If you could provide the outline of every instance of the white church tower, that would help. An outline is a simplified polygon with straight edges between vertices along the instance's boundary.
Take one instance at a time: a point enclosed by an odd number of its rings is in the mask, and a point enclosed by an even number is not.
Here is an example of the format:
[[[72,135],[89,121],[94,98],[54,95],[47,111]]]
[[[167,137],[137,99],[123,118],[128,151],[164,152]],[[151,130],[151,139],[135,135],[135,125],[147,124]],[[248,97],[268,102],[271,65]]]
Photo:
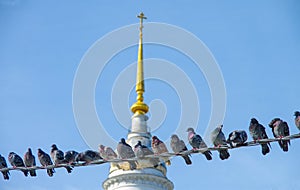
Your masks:
[[[115,163],[111,163],[110,167],[110,171],[107,179],[102,184],[104,190],[173,190],[174,186],[172,182],[166,177],[167,170],[165,165],[163,164],[155,167],[150,161],[145,159],[146,160],[139,160],[138,163],[137,169],[133,170],[130,169],[129,164],[125,162],[117,165]],[[131,111],[133,112],[131,129],[127,136],[127,143],[134,147],[139,140],[144,145],[151,147],[151,134],[147,125],[148,118],[146,114],[149,108],[143,101],[143,94],[145,90],[144,86],[143,63],[143,35],[142,31],[143,27],[143,19],[147,19],[142,12],[138,17],[140,20],[140,28],[139,41],[138,54],[137,69],[136,88],[137,98],[135,103],[131,107]]]

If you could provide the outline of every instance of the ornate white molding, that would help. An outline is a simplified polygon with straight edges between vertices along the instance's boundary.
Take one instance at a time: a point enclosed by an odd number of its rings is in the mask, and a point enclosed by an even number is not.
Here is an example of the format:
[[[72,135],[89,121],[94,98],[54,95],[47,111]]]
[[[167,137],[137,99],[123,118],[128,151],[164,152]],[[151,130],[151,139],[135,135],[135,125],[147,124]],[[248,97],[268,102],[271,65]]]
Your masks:
[[[172,182],[165,177],[157,176],[158,175],[149,174],[143,173],[145,174],[139,173],[132,173],[128,174],[123,174],[109,178],[103,182],[102,187],[103,185],[103,189],[108,190],[126,189],[135,190],[173,190],[174,186]]]

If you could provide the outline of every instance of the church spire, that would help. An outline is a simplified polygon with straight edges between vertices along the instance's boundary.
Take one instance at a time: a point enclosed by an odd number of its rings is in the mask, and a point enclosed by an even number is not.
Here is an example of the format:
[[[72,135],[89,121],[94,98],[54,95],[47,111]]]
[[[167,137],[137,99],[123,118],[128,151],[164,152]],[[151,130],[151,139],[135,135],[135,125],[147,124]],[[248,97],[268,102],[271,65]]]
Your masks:
[[[136,90],[137,96],[136,101],[131,107],[131,111],[135,114],[143,114],[147,113],[149,109],[148,105],[143,102],[144,100],[143,93],[145,92],[144,83],[143,63],[143,19],[147,19],[146,18],[143,13],[139,13],[141,14],[137,16],[140,20],[140,26],[139,43],[138,52],[137,71],[136,86]]]

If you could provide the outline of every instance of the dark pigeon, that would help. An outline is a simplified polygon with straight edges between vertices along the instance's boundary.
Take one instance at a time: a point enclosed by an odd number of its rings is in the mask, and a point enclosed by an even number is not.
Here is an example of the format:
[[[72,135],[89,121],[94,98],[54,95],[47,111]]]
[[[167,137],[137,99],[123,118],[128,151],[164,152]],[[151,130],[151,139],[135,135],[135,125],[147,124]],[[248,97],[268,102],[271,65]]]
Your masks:
[[[0,169],[7,168],[7,164],[5,158],[4,157],[0,155]],[[4,179],[5,180],[9,180],[9,173],[10,175],[9,171],[2,171],[2,172]]]
[[[148,146],[142,145],[141,141],[137,141],[139,142],[134,146],[134,152],[137,158],[145,159],[145,156],[152,155],[154,155],[154,152],[147,147]],[[147,158],[150,162],[152,166],[157,167],[159,163],[159,159],[157,158]]]
[[[297,110],[294,114],[295,118],[295,123],[296,127],[300,130],[300,112],[298,111]]]
[[[70,164],[74,164],[76,156],[78,155],[78,152],[77,152],[73,150],[69,151],[68,151],[64,153],[64,159],[66,163]]]
[[[229,135],[228,140],[227,138],[227,143],[229,143],[231,147],[237,147],[245,145],[245,143],[247,140],[247,135],[246,131],[242,130],[236,130],[232,132]]]
[[[52,165],[53,165],[53,164],[49,155],[40,149],[38,149],[38,158],[42,166],[45,167]],[[50,168],[52,169],[47,169],[47,173],[51,178],[55,172],[54,168]]]
[[[183,140],[180,140],[178,136],[174,134],[171,137],[170,146],[172,149],[174,153],[178,154],[180,153],[188,150]],[[182,155],[182,158],[186,161],[184,162],[188,165],[191,165],[192,163],[191,159],[190,159],[189,155]]]
[[[14,152],[10,152],[8,158],[8,160],[10,163],[14,168],[19,167],[25,167],[24,163],[21,157],[15,153]],[[28,176],[28,170],[22,170],[24,169],[20,170],[23,172],[25,176]]]
[[[108,160],[112,160],[117,159],[117,155],[112,148],[107,146],[101,145],[99,145],[99,151],[100,155],[103,159],[107,161]]]
[[[154,154],[159,155],[164,153],[168,153],[168,150],[166,146],[157,136],[153,136],[152,139],[152,149],[154,153]],[[166,164],[167,165],[171,165],[171,163],[168,157],[162,157],[162,158]]]
[[[65,159],[64,160],[64,155],[63,151],[59,150],[55,144],[54,144],[50,147],[52,147],[51,150],[50,154],[53,161],[55,165],[64,164],[66,164],[67,163]],[[72,168],[69,166],[65,166],[66,169],[68,173],[71,173],[72,172]]]
[[[275,118],[269,123],[269,127],[272,128],[272,132],[275,138],[282,138],[290,135],[288,123],[284,121],[279,118]],[[280,140],[278,142],[283,151],[286,152],[288,151],[288,144],[290,144],[290,140]]]
[[[215,147],[218,147],[227,146],[226,139],[224,133],[222,131],[223,125],[219,125],[218,127],[211,132],[211,140]],[[227,159],[231,156],[230,155],[227,149],[219,149],[218,152],[219,152],[219,156],[221,160]]]
[[[28,151],[25,153],[24,158],[24,163],[26,167],[32,167],[36,166],[35,156],[32,153],[32,152],[31,148],[28,148]],[[34,177],[32,176],[36,176],[36,171],[34,169],[31,169],[29,170],[30,176]]]
[[[207,145],[206,144],[200,135],[196,134],[193,128],[189,128],[187,129],[188,135],[188,139],[189,143],[193,148],[194,150],[198,149],[207,148]],[[212,160],[212,156],[210,155],[212,155],[211,151],[208,150],[202,153],[205,155],[205,156],[207,160]]]
[[[89,164],[90,162],[102,159],[102,158],[99,153],[100,152],[98,152],[91,150],[87,150],[85,151],[80,153],[76,156],[75,161],[77,162],[82,161],[80,162],[85,162],[85,164]]]
[[[258,122],[255,118],[252,118],[250,122],[249,130],[250,134],[252,137],[254,141],[260,140],[263,139],[268,139],[268,137],[265,130],[265,127]],[[269,144],[271,143],[263,143],[265,144],[261,144],[262,150],[262,154],[265,155],[270,152],[271,145]]]
[[[124,138],[123,137],[119,143],[118,142],[117,150],[118,154],[121,159],[124,159],[135,158],[135,156],[134,151],[133,151],[131,146],[130,145],[126,143]],[[137,168],[137,165],[135,161],[128,161],[130,165],[130,169],[132,170]]]

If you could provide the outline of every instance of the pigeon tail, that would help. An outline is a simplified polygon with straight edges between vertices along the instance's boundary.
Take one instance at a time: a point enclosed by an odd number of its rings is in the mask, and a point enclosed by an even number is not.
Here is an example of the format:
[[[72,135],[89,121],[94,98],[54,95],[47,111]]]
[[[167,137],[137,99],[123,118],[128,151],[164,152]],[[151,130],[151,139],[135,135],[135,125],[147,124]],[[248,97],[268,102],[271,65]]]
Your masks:
[[[73,169],[69,166],[67,166],[65,167],[68,173],[71,173]]]
[[[182,156],[185,161],[185,162],[187,165],[191,165],[192,163],[192,162],[188,155],[184,155],[186,156]]]
[[[55,172],[54,169],[47,169],[47,172],[48,176],[52,177],[54,172]]]
[[[265,155],[270,152],[270,150],[268,144],[261,144],[262,148],[262,154]]]
[[[284,152],[288,152],[288,142],[290,141],[282,141],[281,143],[280,141],[280,146],[283,150]]]
[[[8,171],[4,171],[2,172],[4,179],[5,180],[9,180],[9,172]]]
[[[137,165],[135,161],[129,161],[130,167],[131,170],[135,170],[137,167]]]
[[[212,156],[210,155],[213,154],[209,151],[206,151],[202,154],[204,154],[207,160],[212,160]]]
[[[229,152],[226,150],[221,150],[220,149],[219,154],[221,160],[228,159],[230,156]]]
[[[35,177],[36,175],[37,177],[36,172],[35,170],[31,170],[29,171],[30,175],[30,176]]]

